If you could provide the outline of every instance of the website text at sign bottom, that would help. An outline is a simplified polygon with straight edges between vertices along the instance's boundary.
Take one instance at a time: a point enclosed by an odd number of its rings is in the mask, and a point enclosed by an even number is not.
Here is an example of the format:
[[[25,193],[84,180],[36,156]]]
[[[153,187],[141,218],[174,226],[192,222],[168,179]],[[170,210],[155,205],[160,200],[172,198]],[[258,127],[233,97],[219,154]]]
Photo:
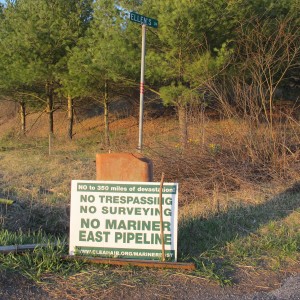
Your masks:
[[[155,260],[160,259],[162,255],[161,251],[144,249],[134,249],[112,248],[90,247],[76,247],[76,251],[80,254],[89,255],[94,255],[106,257],[119,258],[126,258],[147,259],[151,259]],[[167,258],[174,258],[175,254],[173,250],[169,250],[165,252],[166,259]]]

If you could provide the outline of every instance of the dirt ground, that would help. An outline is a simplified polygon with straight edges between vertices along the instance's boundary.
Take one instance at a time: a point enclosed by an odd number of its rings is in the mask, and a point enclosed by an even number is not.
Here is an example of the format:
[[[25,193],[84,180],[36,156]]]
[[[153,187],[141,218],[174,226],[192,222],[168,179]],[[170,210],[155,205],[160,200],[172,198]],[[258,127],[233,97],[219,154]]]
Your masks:
[[[91,283],[92,278],[89,278],[89,283],[86,287],[81,284],[80,276],[86,276],[86,274],[76,274],[67,278],[63,278],[58,276],[45,278],[43,283],[36,283],[13,271],[0,271],[0,299],[29,299],[33,300],[56,299],[79,299],[83,300],[88,299],[164,299],[198,299],[209,300],[218,299],[223,300],[236,299],[289,300],[295,300],[300,299],[300,268],[296,268],[286,273],[267,273],[263,271],[259,273],[250,268],[244,267],[239,270],[239,274],[235,275],[235,284],[227,287],[222,287],[216,283],[182,272],[163,270],[138,269],[133,272],[132,270],[113,269],[110,271],[126,274],[126,279],[130,273],[130,280],[119,280],[119,282],[104,284],[101,278],[101,267],[99,270],[99,277]]]

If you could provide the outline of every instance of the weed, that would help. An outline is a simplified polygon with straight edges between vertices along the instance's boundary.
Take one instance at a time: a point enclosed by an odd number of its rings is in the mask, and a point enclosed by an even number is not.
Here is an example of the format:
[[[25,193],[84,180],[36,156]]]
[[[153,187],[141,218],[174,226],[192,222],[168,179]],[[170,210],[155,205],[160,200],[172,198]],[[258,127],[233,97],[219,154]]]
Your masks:
[[[203,257],[199,259],[194,259],[197,269],[195,272],[196,274],[215,281],[219,282],[219,284],[223,286],[228,285],[232,285],[232,280],[228,274],[227,273],[232,270],[232,267],[227,263],[223,263],[223,265],[220,261],[217,263],[208,258],[203,258]]]
[[[28,232],[24,233],[20,230],[17,232],[11,232],[7,230],[0,230],[0,245],[4,246],[9,245],[27,244],[44,243],[48,240],[47,239],[44,234],[40,230],[36,232]]]
[[[40,281],[42,275],[49,273],[55,273],[63,275],[67,275],[79,270],[83,264],[77,262],[73,263],[62,260],[61,256],[66,253],[66,238],[60,239],[51,236],[47,236],[40,231],[36,232],[21,233],[23,232],[13,233],[6,230],[0,232],[0,243],[3,245],[11,245],[27,243],[37,243],[42,245],[35,248],[33,252],[25,252],[21,255],[13,253],[10,253],[6,255],[0,254],[1,268],[18,270],[25,276],[36,281]]]

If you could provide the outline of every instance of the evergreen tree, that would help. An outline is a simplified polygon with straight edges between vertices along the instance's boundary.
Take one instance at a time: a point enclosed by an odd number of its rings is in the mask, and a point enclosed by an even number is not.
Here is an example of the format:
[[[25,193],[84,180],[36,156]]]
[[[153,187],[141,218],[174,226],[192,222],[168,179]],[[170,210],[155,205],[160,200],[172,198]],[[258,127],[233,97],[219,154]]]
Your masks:
[[[182,146],[185,147],[188,139],[187,120],[187,108],[192,102],[199,101],[201,94],[200,89],[206,79],[218,73],[223,66],[221,62],[225,63],[225,58],[228,57],[230,52],[226,53],[226,42],[230,37],[230,32],[234,23],[229,13],[227,1],[223,0],[219,0],[212,2],[208,0],[198,1],[167,0],[163,1],[153,1],[149,0],[139,4],[135,1],[129,1],[133,9],[139,9],[139,13],[157,19],[159,23],[158,29],[154,31],[149,27],[147,37],[146,80],[156,86],[163,101],[167,105],[174,105],[178,113],[181,142]],[[222,48],[222,51],[214,51],[215,48]]]
[[[33,86],[34,91],[46,104],[46,110],[49,115],[49,133],[53,134],[54,130],[53,119],[55,90],[58,86],[57,76],[64,67],[66,60],[64,59],[69,49],[75,46],[77,40],[83,29],[82,25],[89,16],[87,12],[88,1],[84,0],[72,0],[68,1],[60,0],[21,0],[17,1],[7,1],[7,6],[5,10],[5,26],[6,30],[2,43],[5,54],[11,63],[9,68],[6,68],[10,74],[7,78],[13,78],[21,84]]]
[[[123,92],[126,88],[132,84],[130,80],[134,74],[137,74],[139,69],[135,59],[135,49],[130,45],[124,24],[124,12],[120,7],[118,1],[110,1],[96,0],[93,5],[93,18],[91,22],[90,27],[84,36],[70,54],[68,62],[69,72],[62,85],[68,89],[73,97],[83,96],[90,97],[97,100],[104,107],[105,129],[105,143],[109,147],[109,104],[114,96]]]
[[[2,10],[0,10],[0,43],[1,47],[0,56],[0,99],[4,99],[6,100],[13,101],[19,104],[21,131],[25,136],[26,132],[26,102],[31,98],[24,95],[24,92],[30,90],[30,87],[24,78],[19,70],[20,65],[19,65],[14,61],[12,53],[13,53],[13,49],[6,48],[7,44],[7,40],[12,34],[12,28],[8,25],[7,18],[8,16],[7,11],[5,11],[4,5],[1,5]]]

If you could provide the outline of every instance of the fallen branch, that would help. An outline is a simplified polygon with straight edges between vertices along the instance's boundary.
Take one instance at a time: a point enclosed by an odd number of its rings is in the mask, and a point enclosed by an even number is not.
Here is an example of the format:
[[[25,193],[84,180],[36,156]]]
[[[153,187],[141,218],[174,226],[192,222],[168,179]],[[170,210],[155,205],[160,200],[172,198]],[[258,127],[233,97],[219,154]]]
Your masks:
[[[36,247],[37,248],[40,248],[49,246],[49,244],[27,244],[23,245],[16,245],[4,246],[0,246],[0,254],[18,253],[21,253],[27,251],[34,251]]]
[[[64,260],[79,260],[88,263],[99,264],[103,264],[123,266],[132,266],[152,268],[174,269],[195,270],[196,268],[194,264],[195,263],[177,262],[167,262],[147,260],[124,259],[110,258],[93,257],[81,256],[74,256],[68,255],[66,256],[62,256],[63,261]]]

